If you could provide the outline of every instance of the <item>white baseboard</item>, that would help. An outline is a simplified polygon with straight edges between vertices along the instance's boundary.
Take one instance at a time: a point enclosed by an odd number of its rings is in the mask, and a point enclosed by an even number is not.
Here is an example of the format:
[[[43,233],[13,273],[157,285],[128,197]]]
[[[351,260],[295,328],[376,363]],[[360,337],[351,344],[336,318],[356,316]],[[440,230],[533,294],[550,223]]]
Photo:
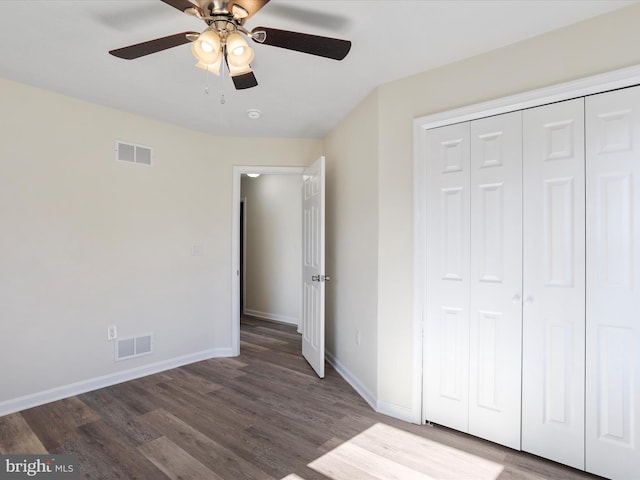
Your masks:
[[[363,399],[370,405],[373,410],[377,411],[377,400],[375,395],[369,390],[343,365],[335,358],[331,352],[325,351],[325,357],[328,363],[342,376],[345,381],[350,384]]]
[[[356,391],[376,412],[386,415],[411,423],[421,424],[420,413],[414,408],[406,407],[389,402],[378,400],[376,396],[369,391],[348,369],[335,358],[331,352],[325,351],[325,357],[327,361]]]
[[[231,348],[222,348],[220,349],[211,349],[135,368],[74,383],[0,402],[0,416],[6,415],[30,408],[120,383],[196,362],[213,358],[234,356]]]
[[[283,315],[263,312],[255,310],[244,308],[244,314],[246,315],[263,319],[277,321],[283,323],[295,325],[299,325],[299,319],[294,317]]]

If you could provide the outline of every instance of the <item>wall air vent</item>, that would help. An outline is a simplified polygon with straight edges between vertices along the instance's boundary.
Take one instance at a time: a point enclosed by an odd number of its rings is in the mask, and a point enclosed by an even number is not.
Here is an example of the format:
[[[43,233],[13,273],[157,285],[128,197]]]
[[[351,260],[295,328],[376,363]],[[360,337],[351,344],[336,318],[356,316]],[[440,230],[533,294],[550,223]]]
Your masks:
[[[119,339],[116,343],[116,361],[118,361],[138,357],[151,354],[153,349],[152,334],[123,339]]]
[[[116,144],[116,160],[143,165],[151,166],[152,162],[152,150],[150,147],[117,141]]]

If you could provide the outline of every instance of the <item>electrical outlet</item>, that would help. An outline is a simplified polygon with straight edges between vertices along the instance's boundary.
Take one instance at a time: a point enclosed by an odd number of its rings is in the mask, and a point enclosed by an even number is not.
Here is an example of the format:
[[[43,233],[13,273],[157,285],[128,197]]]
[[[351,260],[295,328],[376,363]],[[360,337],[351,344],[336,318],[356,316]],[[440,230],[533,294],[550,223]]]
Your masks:
[[[112,325],[108,327],[108,340],[113,340],[117,338],[117,330],[115,325]]]

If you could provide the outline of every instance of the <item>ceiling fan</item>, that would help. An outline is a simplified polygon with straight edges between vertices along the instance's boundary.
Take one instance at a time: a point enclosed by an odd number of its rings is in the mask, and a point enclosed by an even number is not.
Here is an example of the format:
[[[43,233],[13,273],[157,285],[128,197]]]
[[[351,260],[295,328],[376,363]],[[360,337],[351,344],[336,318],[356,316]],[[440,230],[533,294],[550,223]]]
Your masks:
[[[260,44],[269,45],[337,60],[345,58],[351,47],[351,41],[265,27],[257,27],[249,31],[244,26],[245,22],[267,4],[270,0],[161,0],[165,3],[189,15],[199,18],[207,24],[207,28],[202,32],[183,32],[109,51],[110,55],[129,60],[134,59],[191,42],[192,52],[198,61],[196,66],[218,75],[223,61],[227,67],[236,89],[244,89],[254,87],[258,84],[250,65],[254,57],[254,51],[247,44],[245,36]]]

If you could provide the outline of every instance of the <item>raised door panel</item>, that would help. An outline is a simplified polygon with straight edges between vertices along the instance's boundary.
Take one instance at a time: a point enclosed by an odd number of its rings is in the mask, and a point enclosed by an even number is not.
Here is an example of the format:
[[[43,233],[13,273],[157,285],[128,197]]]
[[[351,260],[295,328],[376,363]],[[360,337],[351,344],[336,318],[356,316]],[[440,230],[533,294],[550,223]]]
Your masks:
[[[578,468],[584,468],[585,278],[584,99],[576,99],[523,111],[523,300],[522,450]]]
[[[521,112],[514,112],[471,122],[470,193],[471,197],[470,218],[470,338],[469,433],[516,449],[520,448],[521,391],[522,279],[522,129]]]
[[[588,97],[586,102],[587,156],[587,299],[586,470],[611,478],[637,478],[640,467],[640,358],[640,247],[640,88],[636,87]]]
[[[426,283],[427,293],[424,340],[424,419],[462,431],[468,431],[469,333],[469,163],[469,124],[458,124],[426,131],[427,157],[427,274]]]

